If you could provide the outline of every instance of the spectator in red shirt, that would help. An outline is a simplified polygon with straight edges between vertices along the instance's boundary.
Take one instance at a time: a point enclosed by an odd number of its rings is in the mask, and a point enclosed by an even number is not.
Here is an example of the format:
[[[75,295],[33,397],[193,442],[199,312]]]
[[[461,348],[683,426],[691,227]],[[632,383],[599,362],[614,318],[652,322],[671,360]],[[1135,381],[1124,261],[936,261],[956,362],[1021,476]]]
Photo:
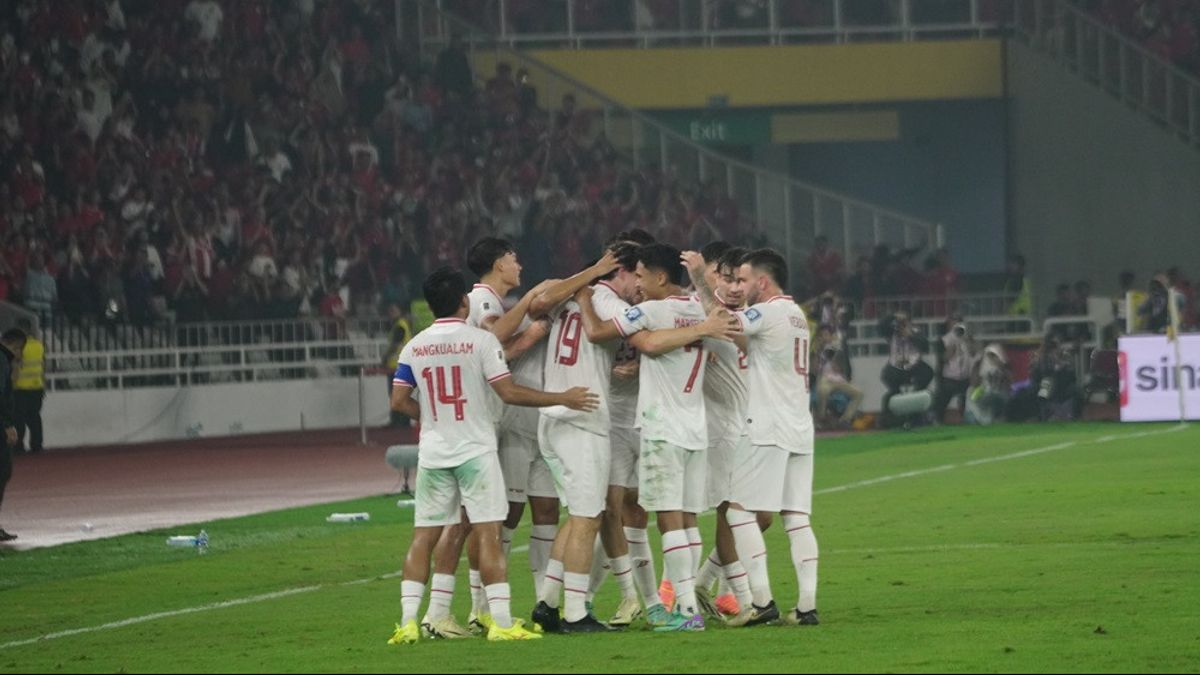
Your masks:
[[[822,234],[814,239],[814,248],[809,257],[808,263],[812,278],[812,286],[811,291],[814,295],[837,289],[841,287],[844,274],[844,268],[842,259],[839,253],[830,247],[828,238]]]

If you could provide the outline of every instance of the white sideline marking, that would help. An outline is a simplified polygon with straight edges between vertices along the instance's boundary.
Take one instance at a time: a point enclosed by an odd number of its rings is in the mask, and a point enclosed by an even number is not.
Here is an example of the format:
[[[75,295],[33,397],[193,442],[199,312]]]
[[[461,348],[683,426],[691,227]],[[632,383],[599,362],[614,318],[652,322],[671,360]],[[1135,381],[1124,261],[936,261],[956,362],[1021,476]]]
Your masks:
[[[39,637],[0,644],[0,650],[31,645],[39,642],[123,627],[161,619],[260,602],[317,591],[334,585],[323,584],[295,588],[199,606],[144,615],[89,627],[72,629],[46,634]],[[1022,458],[1091,443],[1106,443],[1111,441],[1138,438],[1179,431],[1189,427],[1185,423],[1164,429],[1119,435],[1108,435],[1088,440],[1068,442],[992,457],[904,472],[815,491],[817,495],[835,493],[907,478],[943,472],[954,469]],[[937,550],[997,548],[1002,544],[981,543],[924,547],[905,547],[889,549],[847,549],[836,552],[845,553],[895,552]],[[382,579],[392,579],[401,576],[401,572],[393,572],[366,578],[339,583],[335,586],[355,586]],[[528,550],[528,545],[512,548],[510,554]]]
[[[138,624],[159,619],[265,601],[278,598],[306,593],[321,589],[324,585],[316,585],[296,588],[188,608],[150,614],[95,626],[68,630],[51,633],[35,638],[10,642],[0,645],[0,649],[5,649],[33,644],[43,641]]]

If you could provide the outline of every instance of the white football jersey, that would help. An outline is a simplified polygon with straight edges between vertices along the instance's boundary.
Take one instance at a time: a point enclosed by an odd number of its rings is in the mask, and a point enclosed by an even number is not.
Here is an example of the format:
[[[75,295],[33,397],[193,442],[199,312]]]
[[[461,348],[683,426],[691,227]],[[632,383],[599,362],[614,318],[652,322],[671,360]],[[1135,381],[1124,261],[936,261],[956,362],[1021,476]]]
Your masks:
[[[794,454],[804,454],[812,451],[814,430],[811,412],[808,374],[810,335],[807,320],[803,311],[790,296],[777,296],[735,314],[748,338],[749,390],[746,430],[753,444],[778,446]]]
[[[425,468],[451,468],[460,466],[475,458],[497,450],[497,435],[489,400],[496,395],[490,384],[510,376],[503,350],[495,336],[486,331],[469,326],[463,319],[438,319],[430,328],[419,333],[401,351],[393,385],[411,387],[420,391],[419,404],[421,409],[419,451],[419,466]]]
[[[503,300],[493,288],[485,284],[475,284],[472,290],[468,293],[469,307],[468,324],[473,327],[482,328],[485,322],[491,319],[497,319],[505,313]]]
[[[505,311],[502,297],[491,287],[482,283],[474,285],[473,289],[468,293],[469,313],[466,321],[469,326],[477,328],[483,328],[485,323],[503,316]],[[499,424],[504,416],[506,407],[494,392],[488,399],[492,417],[494,423]]]
[[[706,410],[710,443],[723,439],[736,439],[744,434],[748,394],[748,357],[733,342],[714,341],[709,345],[710,353],[707,361],[704,388]]]
[[[600,402],[596,410],[589,412],[572,410],[562,405],[543,409],[541,414],[564,421],[592,433],[608,437],[611,424],[611,396],[610,392],[611,372],[619,343],[615,340],[598,344],[589,341],[583,329],[581,309],[574,300],[569,300],[556,310],[544,361],[546,389],[550,391],[562,391],[579,386],[587,387],[599,396]],[[621,315],[628,306],[613,295],[596,293],[593,297],[593,304],[598,317],[604,321],[610,321]]]
[[[699,341],[684,348],[656,356],[642,354],[640,358],[639,390],[637,412],[637,422],[643,439],[665,441],[688,450],[705,450],[708,444],[704,398],[703,392],[708,341]],[[632,307],[614,320],[623,337],[627,337],[641,330],[662,330],[688,326],[703,322],[707,317],[700,302],[686,296],[673,296],[663,300],[648,301]]]
[[[636,428],[636,419],[639,383],[637,376],[625,379],[613,377],[610,388],[611,396],[609,403],[611,426],[616,428],[631,429]],[[617,313],[622,314],[631,306],[606,282],[602,281],[595,284],[593,302],[598,312],[601,304],[607,303],[618,309]],[[637,361],[639,357],[637,350],[625,340],[617,342],[617,348],[614,367]],[[601,319],[607,320],[602,314]]]
[[[537,390],[543,390],[544,377],[543,373],[546,350],[546,340],[541,340],[509,363],[515,383]],[[509,406],[505,405],[501,421],[501,427],[519,434],[527,438],[536,440],[538,436],[537,422],[539,409],[521,406]],[[524,331],[534,323],[527,315],[523,318],[519,331]]]

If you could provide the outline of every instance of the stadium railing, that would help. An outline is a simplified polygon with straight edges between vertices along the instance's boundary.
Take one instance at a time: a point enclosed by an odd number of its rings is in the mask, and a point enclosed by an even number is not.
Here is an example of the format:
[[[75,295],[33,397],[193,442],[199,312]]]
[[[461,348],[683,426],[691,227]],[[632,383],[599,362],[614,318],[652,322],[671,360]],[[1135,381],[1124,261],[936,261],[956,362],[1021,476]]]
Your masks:
[[[1194,145],[1200,145],[1200,79],[1150,51],[1145,47],[1064,0],[1015,0],[1013,33],[1020,40],[1048,56],[1086,80],[1162,125]]]
[[[901,0],[891,9],[880,7],[871,15],[863,15],[861,0],[820,0],[809,5],[817,11],[804,19],[791,14],[789,0],[768,0],[756,3],[740,3],[735,0],[679,0],[669,15],[655,14],[645,1],[606,2],[604,13],[583,18],[579,0],[548,4],[550,12],[537,7],[538,25],[533,29],[511,11],[514,4],[507,0],[487,3],[484,15],[472,17],[497,40],[514,48],[544,47],[573,48],[628,46],[646,48],[670,46],[771,45],[818,42],[835,43],[888,40],[899,41],[996,36],[1004,29],[1003,18],[1011,7],[1009,1],[951,0],[934,5],[926,0]],[[439,10],[464,13],[463,3],[452,0],[436,0],[431,3]]]
[[[599,117],[598,133],[603,133],[626,163],[635,170],[656,167],[671,170],[680,181],[697,186],[714,182],[737,204],[741,215],[758,227],[757,235],[785,254],[792,269],[802,269],[814,238],[823,234],[851,260],[883,243],[895,248],[930,250],[945,246],[945,226],[892,211],[719,154],[639,112],[626,107],[585,84],[495,38],[486,31],[426,2],[417,4],[422,12],[422,49],[431,61],[456,35],[475,56],[485,54],[510,63],[516,69],[527,68],[539,83],[539,104],[554,113],[564,94],[574,94],[578,109],[591,111]]]
[[[154,386],[168,387],[284,379],[305,379],[323,376],[357,376],[362,368],[376,367],[384,361],[390,324],[384,320],[305,319],[290,321],[277,321],[182,324],[168,327],[140,328],[122,325],[71,326],[64,336],[53,328],[45,330],[47,390],[112,389]],[[152,336],[157,344],[147,344]]]
[[[1017,299],[1016,295],[1001,293],[957,293],[942,295],[881,296],[868,299],[856,308],[855,316],[867,318],[882,317],[902,311],[915,318],[928,317],[946,317],[956,313],[968,317],[1008,315]]]

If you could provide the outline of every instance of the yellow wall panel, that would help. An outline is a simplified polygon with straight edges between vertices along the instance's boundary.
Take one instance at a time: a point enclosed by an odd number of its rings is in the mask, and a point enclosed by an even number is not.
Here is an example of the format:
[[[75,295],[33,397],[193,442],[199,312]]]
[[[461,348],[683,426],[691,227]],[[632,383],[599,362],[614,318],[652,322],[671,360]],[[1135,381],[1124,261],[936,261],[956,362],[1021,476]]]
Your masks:
[[[531,55],[636,109],[675,109],[707,107],[713,97],[724,97],[728,106],[749,107],[985,98],[997,98],[1003,95],[1001,42],[997,39],[858,44],[743,47],[562,50],[531,51]],[[477,71],[487,77],[494,71],[495,55],[485,54],[476,58]]]

